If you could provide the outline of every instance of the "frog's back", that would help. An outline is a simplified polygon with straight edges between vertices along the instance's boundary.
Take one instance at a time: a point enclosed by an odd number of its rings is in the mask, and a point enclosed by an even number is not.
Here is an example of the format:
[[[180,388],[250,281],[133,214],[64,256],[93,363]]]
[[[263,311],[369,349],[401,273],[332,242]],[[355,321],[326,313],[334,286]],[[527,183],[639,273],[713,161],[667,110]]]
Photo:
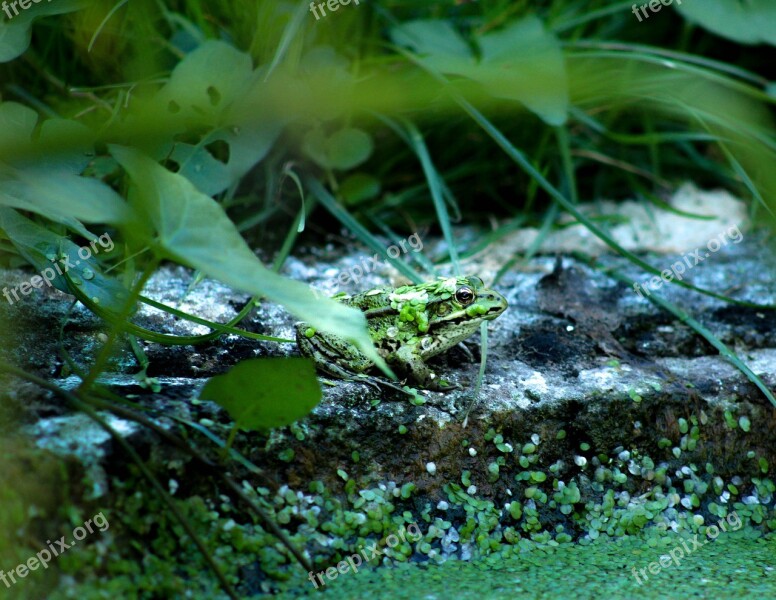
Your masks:
[[[391,302],[389,297],[393,290],[392,288],[375,288],[375,289],[350,296],[335,297],[333,298],[351,307],[357,308],[363,312],[390,307]]]

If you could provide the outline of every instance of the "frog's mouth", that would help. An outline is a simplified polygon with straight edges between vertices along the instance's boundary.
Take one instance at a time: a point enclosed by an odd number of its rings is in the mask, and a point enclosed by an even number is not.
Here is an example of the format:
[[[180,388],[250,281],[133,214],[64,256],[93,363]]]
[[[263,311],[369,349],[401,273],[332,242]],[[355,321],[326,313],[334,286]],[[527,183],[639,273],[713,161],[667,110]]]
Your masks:
[[[485,314],[480,317],[485,320],[493,320],[502,314],[508,307],[508,302],[502,295],[496,292],[487,292],[485,293],[480,293],[478,300],[481,301],[487,301],[490,305],[490,307]]]

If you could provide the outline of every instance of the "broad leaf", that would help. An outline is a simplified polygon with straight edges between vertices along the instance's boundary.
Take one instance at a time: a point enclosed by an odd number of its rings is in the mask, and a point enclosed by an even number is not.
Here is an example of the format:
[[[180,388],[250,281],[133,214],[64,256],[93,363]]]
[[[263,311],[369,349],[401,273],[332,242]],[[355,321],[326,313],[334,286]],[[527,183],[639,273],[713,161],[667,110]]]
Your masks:
[[[120,196],[109,187],[98,180],[71,175],[61,174],[58,180],[34,170],[23,171],[0,166],[0,204],[36,212],[54,221],[62,223],[88,238],[92,238],[92,234],[85,233],[79,222],[120,224],[127,220],[129,212]]]
[[[411,48],[418,55],[417,60],[432,71],[462,76],[480,83],[492,96],[519,101],[551,125],[559,125],[566,121],[569,100],[565,66],[559,40],[544,28],[540,20],[534,16],[513,23],[500,30],[474,37],[474,42],[480,47],[480,60],[476,60],[467,43],[447,21],[435,20],[412,21],[394,28],[391,33],[394,43]]]
[[[313,130],[306,135],[303,144],[303,151],[320,166],[327,169],[349,170],[365,162],[372,154],[374,147],[371,136],[362,130],[354,128],[347,128],[336,131],[332,136],[327,136],[319,129]]]
[[[568,108],[568,90],[564,59],[559,42],[551,33],[547,32],[538,18],[530,17],[514,23],[500,30],[488,33],[478,38],[482,54],[480,66],[483,72],[478,75],[477,70],[470,72],[469,76],[484,83],[493,96],[520,101],[551,125],[560,125],[565,121]]]
[[[33,4],[26,9],[22,9],[17,3],[8,2],[5,4],[13,17],[9,21],[6,12],[0,13],[0,55],[0,63],[9,61],[21,55],[29,46],[31,39],[31,28],[34,20],[44,16],[68,13],[85,8],[90,4],[92,0],[59,0],[43,2],[32,0]]]
[[[257,98],[261,98],[263,82],[260,70],[254,70],[250,56],[221,41],[207,41],[186,56],[174,69],[169,80],[148,104],[140,103],[134,110],[164,115],[167,122],[178,136],[200,137],[196,144],[178,141],[160,147],[155,154],[156,158],[170,160],[178,165],[178,172],[190,180],[199,190],[208,195],[220,193],[238,181],[268,153],[284,126],[283,121],[266,114]],[[215,156],[209,147],[216,142],[224,143],[228,149],[228,157]]]
[[[230,186],[232,182],[232,178],[226,165],[214,157],[206,148],[181,142],[171,143],[169,150],[163,154],[168,156],[170,161],[179,165],[179,173],[187,178],[201,191],[205,194],[211,196],[218,194]]]
[[[383,360],[377,355],[366,328],[366,319],[361,312],[329,299],[318,299],[306,285],[280,276],[265,267],[245,242],[232,222],[219,204],[199,191],[183,176],[170,172],[148,157],[136,150],[118,146],[110,146],[112,154],[128,173],[134,184],[130,190],[130,201],[138,214],[143,215],[155,232],[148,232],[147,243],[159,253],[201,271],[205,274],[235,288],[257,296],[265,296],[321,330],[334,332],[351,341],[381,367],[387,369]]]
[[[214,401],[227,410],[237,426],[245,430],[265,430],[288,425],[308,415],[322,399],[322,392],[316,376],[313,361],[303,358],[266,358],[242,361],[224,375],[215,376],[208,381],[200,394],[201,399]]]
[[[12,209],[0,206],[0,228],[9,238],[16,249],[43,277],[59,290],[69,294],[73,293],[68,280],[79,286],[80,291],[107,310],[117,313],[123,309],[128,298],[126,289],[115,280],[102,274],[100,266],[96,256],[111,249],[113,243],[110,237],[100,236],[102,243],[94,243],[94,247],[85,246],[80,247],[68,239],[55,234],[23,216]],[[61,273],[67,273],[67,279]]]
[[[108,186],[97,179],[81,177],[81,173],[91,159],[93,148],[88,144],[67,152],[47,154],[47,144],[50,139],[69,134],[75,139],[89,139],[88,130],[83,126],[71,121],[52,119],[43,122],[38,139],[33,138],[38,119],[37,113],[28,107],[12,102],[0,103],[0,145],[7,147],[14,145],[20,150],[20,157],[7,157],[0,164],[0,205],[34,212],[51,220],[62,224],[87,239],[96,237],[83,226],[81,222],[121,224],[129,220],[129,210],[119,195]]]
[[[470,61],[472,57],[471,49],[450,22],[445,20],[418,20],[405,23],[393,29],[391,35],[395,44],[412,47],[418,54],[433,57],[446,57],[459,60],[463,62]]]
[[[681,3],[674,3],[677,10],[688,20],[719,35],[738,42],[748,44],[768,43],[776,46],[776,3],[772,0],[708,0],[696,1],[688,0]]]

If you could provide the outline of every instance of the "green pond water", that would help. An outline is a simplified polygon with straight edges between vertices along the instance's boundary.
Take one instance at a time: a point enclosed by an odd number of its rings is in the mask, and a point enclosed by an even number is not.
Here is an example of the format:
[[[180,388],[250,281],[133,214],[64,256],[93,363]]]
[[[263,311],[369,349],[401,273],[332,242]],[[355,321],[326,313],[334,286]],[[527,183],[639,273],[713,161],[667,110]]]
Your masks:
[[[601,539],[588,545],[566,544],[554,547],[538,546],[507,557],[495,555],[471,561],[449,560],[441,565],[412,563],[343,573],[316,590],[311,582],[302,576],[289,581],[285,591],[274,598],[329,598],[341,600],[356,600],[376,598],[438,600],[478,600],[528,598],[603,598],[608,600],[639,598],[759,598],[763,599],[776,598],[776,534],[763,535],[751,529],[743,528],[737,531],[722,532],[713,540],[703,535],[697,536],[695,545],[692,541],[693,536],[667,532],[605,540]],[[634,567],[640,581],[634,577]]]

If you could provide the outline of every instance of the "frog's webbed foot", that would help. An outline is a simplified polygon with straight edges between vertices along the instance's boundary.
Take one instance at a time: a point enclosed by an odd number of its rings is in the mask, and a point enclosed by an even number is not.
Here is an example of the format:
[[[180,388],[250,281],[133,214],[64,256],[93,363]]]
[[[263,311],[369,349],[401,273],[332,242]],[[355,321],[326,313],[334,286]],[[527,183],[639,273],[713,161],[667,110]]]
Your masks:
[[[335,362],[328,362],[326,363],[318,363],[316,366],[319,371],[339,379],[347,381],[356,381],[357,374],[344,368]]]
[[[385,379],[363,374],[360,374],[350,380],[352,381],[366,383],[377,389],[385,388],[389,388],[410,396],[416,395],[406,390],[402,386],[405,382],[394,383]]]
[[[460,389],[460,385],[450,384],[439,378],[428,366],[421,357],[414,353],[410,347],[405,347],[400,349],[397,353],[398,362],[402,365],[412,381],[417,383],[421,387],[433,391],[445,392],[455,389]]]
[[[466,343],[463,341],[458,343],[457,347],[463,351],[466,355],[470,362],[475,362],[475,358],[472,351]]]
[[[379,381],[372,377],[364,374],[359,374],[357,375],[351,374],[345,381],[356,383],[363,383],[369,386],[378,391],[381,390]]]

